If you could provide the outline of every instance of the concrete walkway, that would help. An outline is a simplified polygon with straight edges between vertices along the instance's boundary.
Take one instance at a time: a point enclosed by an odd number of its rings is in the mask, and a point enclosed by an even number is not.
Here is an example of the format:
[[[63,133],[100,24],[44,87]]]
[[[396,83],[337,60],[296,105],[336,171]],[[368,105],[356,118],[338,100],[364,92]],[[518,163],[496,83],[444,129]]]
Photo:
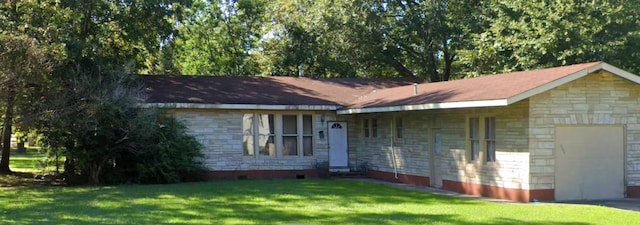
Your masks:
[[[573,201],[559,202],[557,203],[574,204],[585,204],[601,206],[616,208],[620,209],[633,211],[640,212],[640,198],[625,198],[621,199],[598,200],[586,201]]]
[[[340,178],[343,179],[373,183],[394,187],[402,189],[435,194],[444,195],[461,198],[479,200],[491,202],[506,203],[523,204],[527,203],[521,203],[509,200],[501,199],[489,198],[480,196],[468,195],[450,191],[446,190],[428,187],[401,183],[397,183],[380,180],[368,178]]]
[[[532,203],[521,203],[508,200],[491,198],[462,194],[455,192],[434,188],[400,183],[396,183],[373,179],[367,178],[343,178],[350,180],[367,182],[385,185],[407,190],[445,195],[454,197],[500,203],[519,204],[585,204],[602,206],[640,212],[640,198],[629,198],[605,200],[583,201],[572,201],[554,202]]]

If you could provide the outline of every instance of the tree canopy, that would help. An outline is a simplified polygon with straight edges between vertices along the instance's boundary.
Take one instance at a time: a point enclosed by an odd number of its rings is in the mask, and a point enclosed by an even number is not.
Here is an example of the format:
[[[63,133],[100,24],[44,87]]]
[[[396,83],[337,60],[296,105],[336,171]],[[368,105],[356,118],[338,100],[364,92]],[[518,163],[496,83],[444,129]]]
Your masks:
[[[640,37],[640,21],[636,12],[640,5],[638,0],[611,1],[515,1],[493,0],[486,1],[470,0],[461,1],[441,0],[374,0],[330,1],[288,0],[266,1],[219,0],[215,1],[198,1],[189,11],[184,22],[176,23],[177,35],[162,46],[164,51],[155,57],[161,66],[151,68],[147,71],[168,71],[181,74],[210,75],[258,75],[336,77],[420,77],[433,82],[478,75],[596,61],[605,61],[637,73],[638,55],[635,51]]]
[[[471,70],[479,74],[524,70],[596,61],[605,61],[636,73],[640,72],[639,66],[640,56],[635,50],[640,43],[640,16],[637,12],[640,2],[635,0],[627,1],[607,1],[603,0],[589,1],[492,1],[488,3],[487,26],[484,30],[476,35],[474,48],[465,51],[474,53],[463,60]]]

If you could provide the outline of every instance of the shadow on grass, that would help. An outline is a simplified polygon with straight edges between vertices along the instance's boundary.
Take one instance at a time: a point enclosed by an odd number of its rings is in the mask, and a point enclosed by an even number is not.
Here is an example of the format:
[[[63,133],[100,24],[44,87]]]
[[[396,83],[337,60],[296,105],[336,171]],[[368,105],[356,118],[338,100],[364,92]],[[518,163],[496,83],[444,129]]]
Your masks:
[[[459,207],[466,207],[481,213],[483,207],[493,205],[490,203],[402,190],[382,185],[355,181],[331,180],[250,180],[248,181],[219,181],[170,185],[129,185],[97,187],[56,187],[21,189],[7,189],[0,192],[0,220],[9,223],[26,224],[143,224],[164,223],[187,224],[429,224],[434,223],[453,224],[588,224],[586,223],[566,223],[555,221],[534,222],[504,217],[496,217],[488,220],[478,221],[471,215],[456,211]],[[451,210],[440,210],[443,207]]]
[[[32,188],[38,186],[46,186],[50,184],[42,180],[34,179],[35,174],[26,172],[17,172],[15,171],[9,174],[0,174],[0,187],[10,187],[16,189],[21,189]]]

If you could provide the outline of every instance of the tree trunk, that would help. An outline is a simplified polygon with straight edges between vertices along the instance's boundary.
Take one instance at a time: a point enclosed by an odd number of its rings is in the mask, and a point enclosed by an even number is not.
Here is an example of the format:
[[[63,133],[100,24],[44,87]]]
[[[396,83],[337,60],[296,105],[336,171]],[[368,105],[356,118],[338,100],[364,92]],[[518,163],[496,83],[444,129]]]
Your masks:
[[[387,60],[388,65],[389,65],[395,69],[402,77],[415,77],[415,74],[403,64],[400,62],[392,58]]]
[[[428,82],[438,82],[442,81],[442,79],[438,71],[437,60],[435,53],[430,53],[428,57],[428,62],[426,66],[427,67],[426,70],[427,70],[431,73],[429,75],[430,77],[430,81]]]
[[[93,184],[99,184],[100,180],[99,179],[102,167],[101,163],[96,163],[92,165],[90,165],[90,172],[89,170],[90,176],[90,183]]]
[[[444,51],[444,66],[443,77],[442,81],[447,81],[449,80],[451,76],[452,64],[455,58],[454,54],[450,56],[447,51]]]
[[[12,173],[9,167],[11,136],[12,128],[13,112],[15,97],[15,91],[11,86],[7,96],[6,103],[6,108],[4,122],[4,127],[2,133],[2,156],[0,160],[0,173]]]

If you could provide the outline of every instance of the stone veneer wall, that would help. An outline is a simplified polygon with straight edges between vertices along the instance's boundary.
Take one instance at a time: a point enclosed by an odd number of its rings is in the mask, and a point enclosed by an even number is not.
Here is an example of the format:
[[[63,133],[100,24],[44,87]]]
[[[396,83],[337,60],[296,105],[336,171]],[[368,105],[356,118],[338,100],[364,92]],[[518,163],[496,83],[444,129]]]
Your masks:
[[[626,174],[627,186],[640,186],[640,87],[636,84],[623,78],[607,72],[602,71],[589,74],[584,77],[530,98],[530,143],[531,165],[530,169],[531,175],[531,189],[554,189],[555,163],[554,157],[555,129],[556,125],[616,124],[623,124],[626,128]]]
[[[350,123],[349,137],[350,163],[353,168],[365,163],[369,169],[389,173],[394,173],[394,160],[397,166],[399,174],[427,177],[431,177],[430,164],[430,152],[433,148],[431,129],[438,129],[441,136],[441,154],[435,162],[440,168],[443,180],[504,188],[521,189],[525,190],[529,188],[529,154],[527,150],[528,144],[528,101],[524,100],[511,106],[486,108],[447,110],[419,111],[391,113],[366,114],[347,116],[342,116]],[[468,162],[466,158],[466,116],[496,116],[496,162]],[[390,124],[394,116],[403,118],[404,132],[404,137],[395,142],[392,152]],[[378,138],[364,138],[362,132],[362,118],[376,118],[378,122]]]
[[[203,146],[204,159],[205,165],[209,170],[216,171],[283,170],[304,170],[315,169],[319,165],[328,162],[328,148],[326,122],[335,118],[335,112],[291,111],[293,113],[301,113],[313,115],[314,143],[314,156],[279,156],[275,157],[253,156],[243,156],[242,136],[243,116],[246,113],[281,113],[283,112],[269,111],[233,110],[197,109],[176,109],[169,112],[185,123],[189,129],[189,133],[195,136]],[[324,139],[319,139],[319,131],[324,131]]]
[[[407,116],[403,115],[404,137],[394,142],[394,147],[392,152],[391,145],[391,122],[393,118],[393,113],[381,114],[342,116],[341,119],[348,121],[349,125],[349,147],[350,167],[355,168],[364,166],[369,169],[387,172],[394,172],[394,163],[396,163],[398,168],[398,173],[429,177],[429,171],[424,169],[428,164],[428,138],[425,133],[428,127],[426,117],[412,115],[411,119]],[[377,119],[378,129],[377,127],[378,136],[366,138],[363,134],[362,129],[362,118],[372,119],[373,118]]]

